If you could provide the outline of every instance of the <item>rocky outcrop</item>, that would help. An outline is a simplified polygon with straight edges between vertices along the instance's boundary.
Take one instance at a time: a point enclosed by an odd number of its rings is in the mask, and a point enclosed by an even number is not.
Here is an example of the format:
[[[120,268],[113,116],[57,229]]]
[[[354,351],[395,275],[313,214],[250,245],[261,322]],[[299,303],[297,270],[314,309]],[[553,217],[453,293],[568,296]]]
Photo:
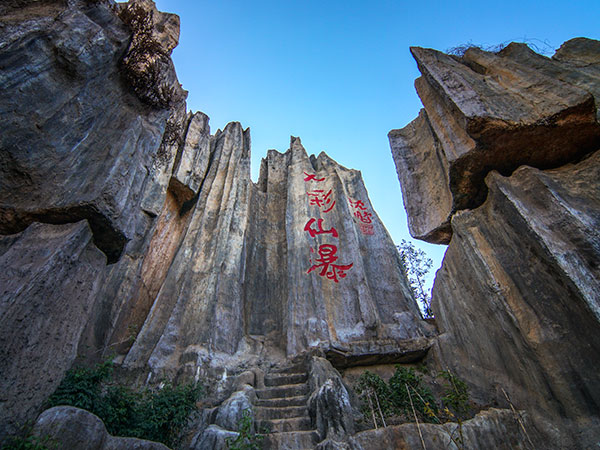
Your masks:
[[[291,148],[284,154],[271,151],[263,164],[260,179],[255,186],[249,178],[249,133],[234,122],[210,139],[202,138],[209,149],[188,143],[196,141],[195,131],[189,131],[184,148],[194,148],[201,161],[209,161],[187,228],[141,331],[124,360],[125,367],[150,367],[153,371],[194,374],[219,353],[237,358],[219,357],[219,361],[228,360],[232,367],[244,360],[257,362],[257,356],[266,348],[278,348],[290,357],[316,347],[353,354],[368,351],[372,354],[398,354],[397,348],[390,346],[393,341],[422,357],[429,345],[420,328],[419,314],[413,301],[392,242],[373,212],[358,172],[343,168],[323,154],[311,160],[297,138],[292,139]],[[378,262],[372,259],[370,254],[379,254]],[[197,123],[193,117],[190,128]]]
[[[407,424],[384,427],[379,429],[360,432],[355,437],[355,442],[364,450],[387,448],[408,449],[460,449],[479,450],[496,449],[505,450],[542,448],[553,449],[563,449],[569,442],[558,440],[551,441],[554,435],[547,435],[537,430],[532,422],[526,414],[499,409],[490,409],[465,422],[461,425],[454,423],[447,423],[442,425],[432,424]]]
[[[600,344],[591,337],[600,332],[599,283],[600,242],[596,230],[600,226],[599,203],[600,156],[598,152],[578,164],[547,171],[522,166],[508,179],[493,171],[486,179],[489,189],[488,199],[479,209],[458,214],[452,219],[454,233],[442,267],[437,275],[434,290],[434,307],[441,333],[440,352],[445,364],[483,390],[482,397],[493,395],[502,398],[501,387],[507,390],[518,405],[532,404],[545,411],[572,418],[597,417],[600,410],[600,395],[597,368],[600,363]]]
[[[15,235],[0,237],[0,366],[0,441],[8,434],[15,433],[26,421],[35,417],[46,398],[56,389],[66,370],[72,365],[77,353],[77,345],[86,321],[90,317],[94,300],[100,287],[106,256],[92,243],[92,233],[86,221],[81,221],[73,224],[53,225],[34,223],[22,232]]]
[[[460,58],[425,49],[412,49],[424,78],[417,80],[417,89],[425,106],[419,117],[404,129],[390,132],[390,140],[402,185],[413,235],[432,242],[450,242],[434,284],[432,306],[440,334],[434,345],[432,361],[468,381],[474,399],[481,404],[492,404],[526,409],[536,427],[556,430],[553,438],[546,434],[544,447],[587,448],[600,439],[600,380],[597,369],[600,362],[600,346],[594,337],[600,330],[599,280],[600,242],[597,231],[600,224],[600,153],[597,139],[600,47],[598,42],[580,38],[565,43],[551,59],[536,54],[522,44],[512,44],[497,54],[470,49]]]
[[[0,30],[0,63],[4,68],[1,80],[0,109],[4,112],[0,127],[0,233],[14,233],[22,230],[32,222],[65,223],[88,219],[97,246],[106,253],[109,263],[115,263],[137,231],[137,217],[169,113],[166,109],[146,108],[122,81],[123,71],[121,64],[131,38],[131,32],[115,13],[108,3],[71,2],[68,7],[60,2],[22,5],[15,1],[4,5],[5,12]]]
[[[330,447],[335,448],[348,444],[350,437],[355,433],[354,420],[354,412],[350,400],[350,396],[343,383],[340,375],[325,358],[313,357],[311,364],[310,377],[309,381],[312,392],[308,402],[309,412],[313,423],[322,441],[320,446],[324,448]]]
[[[455,211],[477,207],[485,200],[487,190],[483,179],[491,169],[507,175],[523,164],[543,169],[561,166],[600,147],[600,125],[597,120],[599,52],[593,41],[578,39],[564,44],[564,49],[551,59],[535,54],[524,44],[511,44],[497,54],[470,47],[461,58],[429,49],[411,48],[423,76],[414,83],[425,107],[417,119],[403,129],[390,131],[389,138],[403,190],[403,196],[409,217],[409,228],[413,236],[430,242],[448,244],[451,235],[450,220]],[[578,61],[586,61],[584,68]]]
[[[33,435],[57,443],[61,449],[82,450],[169,450],[165,445],[155,442],[140,439],[111,436],[107,431],[102,421],[92,413],[78,408],[67,406],[57,406],[43,412],[38,418],[33,427]]]

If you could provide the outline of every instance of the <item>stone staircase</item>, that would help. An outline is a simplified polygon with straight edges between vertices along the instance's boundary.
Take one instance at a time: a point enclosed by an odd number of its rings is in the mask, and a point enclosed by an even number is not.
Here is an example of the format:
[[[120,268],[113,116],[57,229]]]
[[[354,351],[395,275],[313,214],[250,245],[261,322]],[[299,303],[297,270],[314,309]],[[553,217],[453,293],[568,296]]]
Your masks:
[[[312,427],[307,408],[307,402],[309,394],[308,377],[305,369],[301,366],[295,366],[279,371],[265,375],[265,388],[256,390],[257,398],[255,406],[255,416],[258,429],[269,430],[263,441],[263,449],[268,450],[298,450],[313,449],[319,440],[318,434]]]

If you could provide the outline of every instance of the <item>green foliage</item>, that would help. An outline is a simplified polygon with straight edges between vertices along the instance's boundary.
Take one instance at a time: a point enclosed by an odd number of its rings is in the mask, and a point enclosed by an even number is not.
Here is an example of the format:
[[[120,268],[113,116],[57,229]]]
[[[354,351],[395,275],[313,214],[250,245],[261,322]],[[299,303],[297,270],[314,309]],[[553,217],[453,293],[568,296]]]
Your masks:
[[[412,291],[415,298],[420,305],[425,318],[433,318],[433,312],[431,309],[431,293],[427,291],[425,283],[425,277],[432,268],[433,262],[426,254],[423,250],[418,249],[411,243],[403,239],[397,247],[408,280]]]
[[[95,414],[103,420],[110,434],[120,436],[135,437],[160,442],[173,447],[177,442],[177,438],[185,425],[190,414],[196,410],[196,402],[202,391],[201,385],[188,384],[175,387],[168,383],[160,389],[154,390],[148,389],[136,391],[126,386],[115,384],[109,384],[112,373],[112,362],[108,361],[91,369],[81,368],[69,370],[54,394],[48,400],[49,407],[60,405],[70,405],[85,409]]]
[[[107,381],[111,377],[113,369],[112,361],[108,360],[91,368],[78,368],[72,369],[67,372],[65,377],[57,389],[48,400],[49,407],[60,405],[69,405],[92,411],[96,409],[100,394],[102,382]]]
[[[49,437],[40,438],[29,433],[24,437],[10,437],[1,449],[4,450],[53,450],[58,448],[58,443]]]
[[[431,421],[430,409],[437,413],[437,407],[434,396],[429,388],[422,383],[422,378],[411,368],[406,368],[396,364],[396,371],[390,379],[389,385],[393,393],[393,398],[394,404],[398,413],[411,414],[413,405],[416,413],[425,421]]]
[[[442,377],[446,382],[441,402],[443,409],[440,410],[439,403],[434,396],[431,389],[426,385],[422,378],[414,369],[396,365],[396,370],[387,383],[380,377],[372,372],[366,371],[359,377],[354,387],[362,401],[361,410],[366,421],[373,421],[378,425],[385,426],[384,418],[391,417],[398,417],[405,421],[413,421],[416,413],[418,421],[438,423],[449,421],[457,421],[460,425],[462,419],[469,415],[469,401],[467,385],[461,380],[448,371],[442,371],[437,376]]]
[[[247,409],[242,412],[242,417],[238,423],[238,435],[235,439],[227,437],[226,442],[229,450],[260,450],[262,446],[261,443],[264,438],[264,436],[255,433],[254,430],[251,411]]]
[[[439,375],[446,380],[444,387],[444,394],[441,400],[446,408],[451,411],[452,415],[460,419],[465,418],[469,412],[469,399],[468,388],[465,382],[457,377],[448,370],[439,373]]]
[[[365,417],[374,417],[375,422],[383,426],[381,415],[387,417],[394,414],[394,408],[391,389],[381,377],[367,370],[359,378],[355,388],[359,396],[363,398],[361,407],[361,411]]]

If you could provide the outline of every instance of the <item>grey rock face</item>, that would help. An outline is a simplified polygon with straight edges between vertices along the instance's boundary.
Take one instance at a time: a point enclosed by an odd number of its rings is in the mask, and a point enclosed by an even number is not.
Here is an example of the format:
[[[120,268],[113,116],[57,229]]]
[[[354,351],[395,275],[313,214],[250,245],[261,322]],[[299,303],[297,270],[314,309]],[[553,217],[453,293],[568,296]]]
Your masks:
[[[542,448],[555,449],[570,448],[562,446],[564,442],[550,440],[547,435],[538,432],[528,416],[520,412],[521,420],[526,431],[524,432],[512,410],[490,409],[479,414],[474,418],[463,423],[462,428],[462,437],[464,441],[462,446],[457,445],[458,425],[454,423],[439,425],[420,423],[420,431],[414,423],[390,426],[376,430],[370,430],[357,433],[354,438],[357,444],[364,450],[375,450],[384,448],[413,449],[419,449],[424,448],[419,435],[421,435],[426,449],[446,448],[451,449],[457,449],[461,448],[477,450],[500,449],[504,450]]]
[[[490,194],[485,204],[476,210],[457,214],[452,221],[454,235],[434,285],[434,311],[445,340],[441,344],[444,362],[481,389],[497,389],[501,399],[500,386],[504,386],[521,408],[536,402],[540,409],[573,418],[595,416],[600,406],[599,378],[596,368],[600,362],[600,347],[598,341],[590,337],[600,332],[599,283],[600,242],[596,231],[600,225],[600,193],[597,181],[600,175],[600,152],[581,162],[546,172],[523,166],[507,179],[494,172],[487,179]],[[464,317],[478,317],[465,322]]]
[[[155,442],[140,439],[117,437],[109,435],[102,421],[92,413],[78,408],[67,406],[57,406],[43,412],[38,418],[33,428],[34,435],[41,437],[47,437],[59,443],[61,449],[82,450],[129,450],[133,449],[146,450],[169,450],[165,445]]]
[[[215,424],[227,430],[235,431],[239,431],[239,426],[245,411],[249,414],[251,419],[253,420],[253,404],[257,398],[253,388],[246,384],[243,388],[233,393],[219,408],[215,420]]]
[[[196,112],[191,118],[187,130],[183,147],[178,154],[174,165],[171,183],[175,184],[174,189],[176,189],[180,198],[185,201],[192,199],[198,192],[205,178],[209,163],[211,153],[209,117],[200,112]]]
[[[416,87],[425,109],[416,120],[404,129],[390,131],[389,138],[403,190],[412,236],[429,242],[448,244],[450,237],[449,219],[455,211],[477,207],[484,201],[487,193],[483,179],[491,169],[507,175],[523,164],[543,169],[555,167],[575,160],[600,147],[600,130],[594,98],[598,96],[598,79],[600,75],[598,48],[592,41],[580,39],[565,43],[564,50],[551,59],[535,54],[523,44],[512,44],[497,54],[473,48],[467,50],[462,58],[454,57],[430,49],[416,48],[411,49],[423,76],[416,81]],[[583,67],[577,61],[591,61]]]
[[[322,440],[330,440],[331,444],[323,448],[338,448],[330,446],[336,441],[347,441],[348,437],[354,434],[354,423],[353,410],[348,392],[341,379],[340,375],[325,358],[313,357],[311,364],[309,381],[312,393],[308,402],[311,419],[317,430]]]
[[[0,230],[4,234],[19,232],[33,221],[56,223],[74,222],[84,219],[89,221],[96,245],[107,254],[109,263],[117,262],[128,240],[134,239],[136,222],[132,220],[136,215],[153,167],[169,111],[144,107],[122,81],[121,63],[132,34],[107,4],[98,1],[91,6],[84,2],[72,2],[69,7],[59,2],[48,4],[39,8],[33,3],[17,8],[18,2],[8,2],[7,11],[0,26],[0,63],[4,69],[0,81]]]
[[[194,442],[190,448],[190,450],[228,450],[227,439],[234,440],[239,436],[237,432],[225,430],[216,425],[210,425],[200,437],[197,441]]]
[[[86,321],[90,315],[104,272],[106,257],[93,245],[91,232],[85,220],[74,224],[54,225],[34,223],[21,233],[0,240],[10,239],[12,245],[0,257],[0,442],[8,434],[18,431],[20,426],[36,416],[41,405],[56,388],[75,358],[79,339]]]
[[[359,173],[342,167],[323,154],[311,161],[298,139],[294,138],[290,150],[283,155],[272,150],[263,162],[260,179],[255,186],[249,178],[249,134],[235,122],[208,140],[204,115],[192,117],[178,168],[183,166],[186,151],[202,150],[194,142],[203,140],[205,148],[190,159],[202,162],[198,166],[205,175],[199,187],[188,189],[200,189],[182,241],[138,337],[125,359],[127,367],[144,367],[147,363],[155,370],[177,371],[183,359],[190,373],[195,373],[208,355],[238,353],[241,358],[253,358],[251,347],[257,342],[281,349],[291,357],[313,347],[332,348],[347,355],[365,351],[370,355],[394,353],[393,344],[405,345],[407,354],[414,351],[423,355],[429,345],[421,330],[419,314],[402,271],[396,249],[371,207]]]

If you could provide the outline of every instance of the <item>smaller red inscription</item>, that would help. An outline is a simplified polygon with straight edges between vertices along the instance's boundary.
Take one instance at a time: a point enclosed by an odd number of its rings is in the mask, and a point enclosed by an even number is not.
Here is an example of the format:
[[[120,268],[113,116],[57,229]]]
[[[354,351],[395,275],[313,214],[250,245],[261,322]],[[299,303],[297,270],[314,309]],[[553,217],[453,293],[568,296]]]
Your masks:
[[[367,209],[362,201],[358,200],[354,201],[350,198],[348,198],[349,202],[351,207],[355,209],[365,210]]]
[[[305,182],[312,181],[320,182],[325,180],[325,178],[316,178],[316,174],[309,174],[306,172],[304,172],[305,177],[304,180]]]
[[[372,224],[369,224],[359,223],[359,226],[362,233],[366,235],[374,235],[374,228]]]
[[[338,234],[337,230],[333,227],[328,230],[324,230],[322,225],[323,219],[319,219],[311,218],[306,224],[303,231],[308,231],[311,237],[315,237],[316,235],[323,234],[332,234],[333,237],[337,238]],[[316,221],[316,229],[312,227]]]
[[[319,258],[316,258],[315,263],[306,273],[310,273],[314,270],[321,268],[319,275],[332,280],[337,283],[339,278],[345,278],[347,274],[346,273],[353,265],[353,263],[345,265],[338,265],[334,264],[339,258],[335,255],[337,252],[337,246],[330,244],[321,244],[318,249]]]
[[[314,190],[306,192],[309,199],[309,205],[316,205],[321,209],[323,213],[327,213],[332,209],[336,202],[331,198],[332,190],[329,190],[326,194],[324,190]],[[322,209],[326,207],[328,209]]]
[[[371,224],[372,222],[372,218],[371,220],[372,215],[371,213],[364,211],[366,212],[354,211],[354,216],[360,220],[360,222],[367,224]]]

